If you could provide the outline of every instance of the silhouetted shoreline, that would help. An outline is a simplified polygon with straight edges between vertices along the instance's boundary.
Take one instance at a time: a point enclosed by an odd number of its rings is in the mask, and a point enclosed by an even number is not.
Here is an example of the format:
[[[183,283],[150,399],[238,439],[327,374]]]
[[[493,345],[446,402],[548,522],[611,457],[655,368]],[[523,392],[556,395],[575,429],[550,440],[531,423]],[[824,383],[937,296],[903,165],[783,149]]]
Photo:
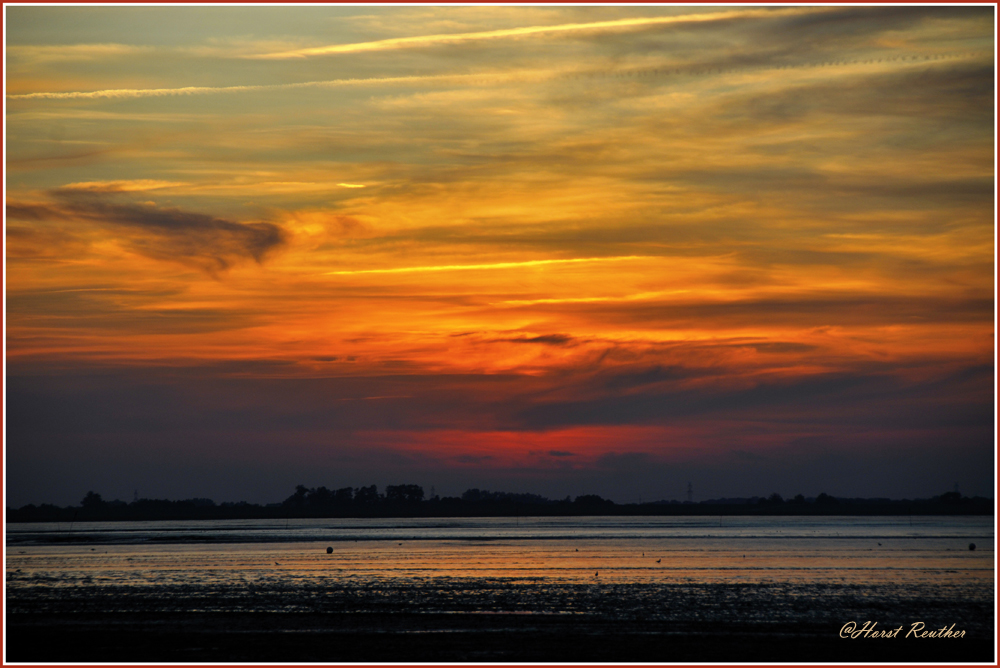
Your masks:
[[[138,499],[130,503],[103,500],[99,494],[89,492],[79,506],[58,507],[48,504],[7,509],[7,522],[52,522],[332,518],[526,517],[631,516],[849,516],[994,515],[995,500],[981,497],[965,497],[954,491],[927,499],[904,500],[852,498],[838,498],[823,494],[813,498],[797,497],[785,500],[779,496],[711,500],[699,502],[658,501],[639,504],[618,504],[595,495],[578,496],[574,499],[552,500],[533,494],[518,494],[470,489],[460,497],[433,497],[425,500],[423,489],[416,485],[387,486],[384,494],[373,486],[332,490],[299,486],[294,494],[281,503],[262,505],[243,502],[217,504],[209,499],[166,500]]]

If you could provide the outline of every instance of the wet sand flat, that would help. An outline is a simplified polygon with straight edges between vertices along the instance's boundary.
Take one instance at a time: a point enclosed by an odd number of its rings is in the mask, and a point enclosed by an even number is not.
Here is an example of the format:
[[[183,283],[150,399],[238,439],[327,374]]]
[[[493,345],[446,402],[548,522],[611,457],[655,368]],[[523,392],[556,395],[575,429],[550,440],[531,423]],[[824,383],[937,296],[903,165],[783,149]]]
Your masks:
[[[993,519],[932,519],[866,518],[678,520],[585,518],[577,520],[348,521],[312,520],[295,523],[115,524],[68,527],[25,527],[7,535],[5,657],[11,662],[402,662],[641,663],[712,662],[993,662],[994,621]],[[879,631],[902,630],[893,638],[840,637],[845,623],[873,622]],[[951,628],[958,638],[907,638],[914,622],[929,630]]]
[[[992,601],[970,601],[957,590],[900,587],[751,585],[578,585],[553,591],[542,584],[487,582],[440,583],[418,586],[409,583],[377,590],[348,587],[322,590],[258,587],[252,593],[244,590],[161,591],[108,587],[101,591],[63,591],[34,600],[21,597],[9,602],[7,658],[11,661],[156,662],[160,661],[427,662],[558,662],[935,661],[992,661]],[[862,623],[871,618],[887,629],[923,620],[929,625],[948,623],[967,633],[958,639],[840,639],[841,625],[852,619]]]
[[[719,625],[707,622],[678,624],[590,621],[578,619],[525,619],[521,616],[498,615],[485,619],[480,615],[439,616],[404,613],[385,615],[290,614],[286,615],[240,613],[224,615],[146,616],[54,616],[39,625],[16,615],[9,627],[8,661],[81,662],[498,662],[620,663],[765,662],[991,662],[993,653],[992,640],[981,638],[930,646],[905,641],[851,641],[836,639],[824,626],[757,624]]]

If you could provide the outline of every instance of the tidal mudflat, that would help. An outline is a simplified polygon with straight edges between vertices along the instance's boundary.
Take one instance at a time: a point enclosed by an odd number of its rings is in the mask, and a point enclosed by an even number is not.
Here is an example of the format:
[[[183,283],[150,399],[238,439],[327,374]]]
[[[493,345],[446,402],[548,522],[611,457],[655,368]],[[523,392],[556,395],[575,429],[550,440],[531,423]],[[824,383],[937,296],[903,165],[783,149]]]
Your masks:
[[[609,518],[363,519],[9,525],[7,533],[7,660],[13,662],[432,662],[830,662],[994,661],[994,519],[987,517],[842,517]],[[856,636],[843,630],[847,623],[872,622],[880,632],[902,629],[893,637]],[[951,637],[918,637],[913,624],[924,624],[923,631],[950,629]]]

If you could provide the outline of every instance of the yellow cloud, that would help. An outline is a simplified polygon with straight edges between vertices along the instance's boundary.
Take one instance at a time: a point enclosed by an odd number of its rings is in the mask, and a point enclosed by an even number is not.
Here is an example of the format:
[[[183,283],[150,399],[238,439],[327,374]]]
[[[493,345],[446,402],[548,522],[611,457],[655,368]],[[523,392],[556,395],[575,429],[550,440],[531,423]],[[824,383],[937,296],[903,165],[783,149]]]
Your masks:
[[[451,34],[442,34],[396,38],[367,42],[300,49],[259,55],[253,58],[270,59],[302,58],[313,56],[427,46],[441,44],[491,39],[515,38],[543,34],[577,31],[618,30],[668,24],[698,23],[767,16],[776,16],[802,13],[806,11],[813,12],[815,8],[795,9],[746,9],[687,15],[659,17],[647,17],[583,23],[578,23],[544,26],[535,26],[487,31]]]
[[[447,265],[356,270],[327,272],[326,275],[386,274],[391,273],[410,273],[464,270],[501,269],[559,264],[606,262],[647,259],[643,256],[619,256],[618,257],[557,259],[464,265]]]
[[[8,55],[13,57],[17,61],[28,61],[32,63],[91,60],[101,58],[131,56],[152,51],[153,47],[140,46],[112,43],[102,44],[46,45],[9,45],[6,49]]]
[[[71,183],[64,186],[60,189],[92,192],[138,192],[168,188],[186,187],[188,183],[145,179],[135,180],[93,181]]]
[[[56,100],[79,99],[118,99],[236,93],[266,92],[282,90],[362,85],[381,85],[399,83],[414,83],[432,81],[456,81],[480,78],[487,75],[483,73],[472,74],[355,78],[313,81],[283,84],[248,85],[232,86],[193,86],[169,88],[130,88],[89,91],[54,92],[39,92],[7,95],[8,100],[28,100],[49,99]]]

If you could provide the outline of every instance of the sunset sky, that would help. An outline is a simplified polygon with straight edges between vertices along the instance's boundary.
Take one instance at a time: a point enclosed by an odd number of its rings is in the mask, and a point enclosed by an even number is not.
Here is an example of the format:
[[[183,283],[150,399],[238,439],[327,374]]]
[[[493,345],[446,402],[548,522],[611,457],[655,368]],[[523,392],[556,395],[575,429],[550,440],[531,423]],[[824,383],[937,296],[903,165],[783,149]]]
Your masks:
[[[6,8],[6,504],[76,504],[91,489],[108,499],[208,497],[220,501],[280,502],[296,485],[337,487],[413,483],[449,496],[473,487],[550,496],[598,494],[622,503],[684,497],[690,481],[696,499],[760,495],[927,497],[949,491],[994,495],[994,11],[992,7],[782,7],[649,6],[11,7]]]

